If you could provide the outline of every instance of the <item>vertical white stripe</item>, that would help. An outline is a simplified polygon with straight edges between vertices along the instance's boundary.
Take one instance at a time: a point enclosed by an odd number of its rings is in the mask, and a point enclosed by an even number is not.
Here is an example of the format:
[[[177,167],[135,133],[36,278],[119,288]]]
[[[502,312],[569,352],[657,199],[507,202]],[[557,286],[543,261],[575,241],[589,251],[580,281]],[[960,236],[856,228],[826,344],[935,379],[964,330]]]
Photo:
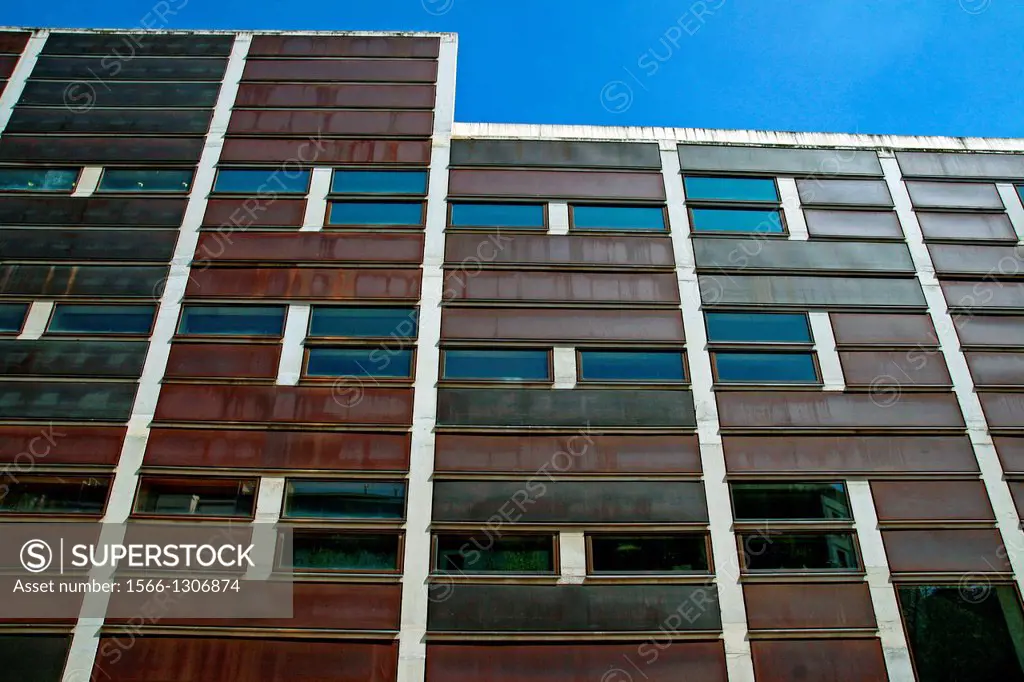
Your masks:
[[[260,480],[253,523],[253,542],[254,548],[251,559],[255,565],[248,568],[245,574],[246,580],[265,580],[272,576],[276,549],[276,525],[280,518],[284,498],[286,479],[282,477],[263,476]]]
[[[24,340],[32,340],[39,339],[45,331],[55,304],[53,301],[33,301],[30,306],[21,332],[17,338]]]
[[[555,346],[553,349],[553,363],[554,377],[553,388],[558,389],[571,389],[576,386],[577,380],[576,349],[571,346]]]
[[[11,117],[14,107],[22,95],[27,79],[35,67],[38,57],[49,34],[48,30],[39,30],[32,35],[22,53],[16,66],[0,96],[0,132],[4,131]]]
[[[103,170],[103,166],[87,166],[82,169],[74,190],[71,196],[78,197],[88,197],[94,194],[100,181]]]
[[[805,218],[802,209],[795,178],[779,177],[777,183],[783,210],[789,234],[789,240],[807,240],[809,236]]]
[[[310,187],[302,226],[299,231],[322,231],[326,219],[328,206],[327,197],[330,192],[333,172],[333,168],[314,168],[311,174]]]
[[[571,532],[561,531],[559,535],[559,547],[560,577],[557,584],[583,584],[587,571],[585,534],[581,532]]]
[[[813,336],[823,383],[824,391],[843,391],[845,387],[845,381],[828,312],[809,312],[809,320]]]
[[[1006,210],[1019,241],[1024,241],[1024,206],[1018,193],[1015,185],[1011,183],[997,183],[997,189],[1006,208]]]
[[[307,333],[311,312],[311,306],[304,304],[292,304],[288,306],[281,352],[276,382],[279,385],[286,385],[293,386],[298,384],[301,376],[304,353],[304,343]]]
[[[568,235],[570,230],[569,207],[566,202],[550,202],[548,205],[548,220],[549,226],[548,233],[554,235]]]

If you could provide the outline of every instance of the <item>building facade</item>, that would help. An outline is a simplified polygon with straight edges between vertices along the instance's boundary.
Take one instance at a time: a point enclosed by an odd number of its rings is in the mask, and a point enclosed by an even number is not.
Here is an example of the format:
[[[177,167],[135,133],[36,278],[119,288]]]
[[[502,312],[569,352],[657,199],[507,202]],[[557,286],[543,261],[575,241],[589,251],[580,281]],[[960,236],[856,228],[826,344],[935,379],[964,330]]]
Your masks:
[[[443,682],[815,682],[1023,680],[1024,474],[1024,140],[1010,140],[454,123],[457,38],[450,34],[112,32],[9,30],[0,32],[0,458],[4,473],[0,512],[5,523],[56,520],[275,523],[294,530],[294,613],[292,619],[12,618],[0,621],[1,678],[26,682]]]

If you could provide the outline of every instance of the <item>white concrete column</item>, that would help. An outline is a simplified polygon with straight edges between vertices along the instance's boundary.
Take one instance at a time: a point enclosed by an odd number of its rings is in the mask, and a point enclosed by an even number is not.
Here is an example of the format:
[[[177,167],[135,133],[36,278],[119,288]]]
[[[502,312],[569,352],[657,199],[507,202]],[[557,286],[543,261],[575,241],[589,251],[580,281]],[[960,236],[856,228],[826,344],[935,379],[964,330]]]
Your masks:
[[[246,569],[245,580],[267,580],[272,574],[275,561],[276,543],[276,524],[280,519],[284,497],[286,481],[284,477],[263,476],[260,481],[255,508],[253,535],[254,552],[251,557],[255,565]]]
[[[997,188],[1010,220],[1019,241],[1024,241],[1024,206],[1015,185],[1011,183],[998,183]]]
[[[553,388],[558,389],[571,389],[575,387],[578,379],[577,375],[576,350],[574,346],[555,346],[553,349],[553,365],[554,375]]]
[[[808,229],[802,209],[795,178],[787,177],[778,177],[777,184],[790,240],[808,240],[809,236]]]
[[[823,388],[827,391],[843,391],[845,387],[845,381],[828,312],[810,312],[808,315],[823,382]]]
[[[311,305],[303,304],[292,304],[288,306],[276,384],[281,385],[288,385],[293,386],[298,384],[302,373],[302,366],[304,354],[304,342],[307,334],[311,313]]]
[[[716,401],[712,388],[713,379],[710,355],[706,350],[707,334],[701,307],[701,295],[694,264],[694,255],[677,150],[676,141],[661,141],[662,166],[681,301],[681,305],[698,429],[699,446],[708,511],[716,585],[721,615],[729,682],[755,682],[743,593],[740,581],[740,560],[732,527],[733,521]]]
[[[314,168],[311,174],[310,187],[302,226],[299,231],[321,231],[326,221],[328,206],[327,198],[330,192],[333,173],[333,168]]]
[[[85,197],[92,196],[95,192],[100,181],[103,170],[103,166],[86,166],[82,170],[79,176],[78,181],[71,196],[78,197]]]
[[[864,479],[847,479],[847,488],[870,594],[875,614],[889,681],[894,682],[916,682],[910,654],[903,627],[895,590],[891,582],[891,576],[869,482]]]
[[[548,234],[557,235],[565,235],[569,234],[570,229],[569,208],[568,204],[564,202],[548,202],[548,223],[549,225]]]
[[[569,532],[561,531],[558,539],[559,547],[560,577],[557,584],[583,584],[587,573],[586,548],[585,534],[581,532]]]
[[[444,233],[447,221],[448,168],[450,157],[455,98],[457,35],[447,34],[441,36],[428,191],[424,254],[414,389],[413,417],[402,589],[397,682],[423,682],[425,674],[427,612],[431,594],[428,587],[431,547],[432,477],[434,462],[434,428],[436,420],[440,330],[443,289]]]
[[[30,306],[21,332],[17,338],[24,340],[32,340],[39,339],[45,331],[55,305],[53,301],[33,301]]]
[[[16,66],[0,96],[0,134],[6,128],[16,104],[21,97],[27,80],[35,66],[39,55],[49,34],[49,30],[39,30],[32,35],[22,53]],[[65,92],[65,105],[74,112],[75,101],[68,101],[70,89]],[[87,104],[90,109],[96,96],[93,91],[92,99],[88,99],[90,93],[86,92],[87,101],[82,102],[83,106]]]
[[[170,350],[170,343],[175,331],[181,304],[199,236],[199,230],[212,186],[228,123],[253,34],[240,33],[235,38],[222,87],[214,110],[212,122],[197,169],[167,278],[154,294],[159,297],[159,307],[139,385],[127,427],[127,432],[113,480],[103,522],[109,524],[122,523],[128,518],[138,481],[138,477]],[[81,670],[91,671],[98,647],[97,633],[103,619],[80,618],[75,628],[62,682],[82,682]],[[98,613],[109,601],[109,594],[87,595],[86,605],[93,603],[88,612]]]

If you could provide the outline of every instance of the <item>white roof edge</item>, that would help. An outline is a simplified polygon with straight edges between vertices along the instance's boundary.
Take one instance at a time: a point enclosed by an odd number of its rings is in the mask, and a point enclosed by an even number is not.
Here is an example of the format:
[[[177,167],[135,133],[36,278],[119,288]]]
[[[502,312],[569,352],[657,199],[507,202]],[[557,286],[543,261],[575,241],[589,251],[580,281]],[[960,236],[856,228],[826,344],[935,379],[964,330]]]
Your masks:
[[[244,34],[313,36],[394,37],[433,37],[454,39],[458,34],[451,32],[391,31],[328,31],[241,29],[144,29],[137,27],[107,28],[24,27],[13,26],[0,26],[0,32],[39,32],[43,31],[65,33],[133,33],[178,35],[231,35]]]

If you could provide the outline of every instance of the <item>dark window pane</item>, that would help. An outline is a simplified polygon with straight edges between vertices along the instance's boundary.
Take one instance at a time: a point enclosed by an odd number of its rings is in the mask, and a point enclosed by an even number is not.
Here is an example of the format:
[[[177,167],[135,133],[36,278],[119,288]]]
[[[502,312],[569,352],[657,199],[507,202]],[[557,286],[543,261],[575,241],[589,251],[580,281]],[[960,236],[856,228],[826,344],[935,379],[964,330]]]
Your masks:
[[[593,381],[638,381],[681,382],[685,380],[685,374],[682,354],[678,352],[581,351],[580,355],[581,379]]]
[[[289,480],[286,488],[284,517],[294,518],[404,519],[405,486],[403,482],[353,481],[301,481]]]
[[[412,372],[412,351],[393,348],[318,348],[310,348],[306,375],[317,377],[357,377],[404,378],[410,377]]]
[[[314,532],[298,531],[293,535],[292,542],[293,555],[291,567],[298,570],[317,571],[393,571],[398,569],[399,535],[344,534],[327,532]]]
[[[178,515],[224,517],[249,517],[253,514],[257,484],[257,480],[177,479],[148,478],[142,480],[136,505],[136,512],[141,514],[162,515]]]
[[[444,365],[443,378],[448,379],[518,381],[543,381],[549,379],[549,369],[548,352],[541,350],[449,350],[444,352]]]
[[[412,339],[416,337],[418,317],[416,309],[402,308],[334,307],[314,306],[312,311],[309,336]]]
[[[99,334],[149,334],[155,313],[155,305],[125,305],[121,306],[103,305],[57,304],[46,331],[58,333]]]
[[[27,303],[11,303],[9,304],[0,304],[0,333],[7,332],[20,332],[29,306]]]
[[[266,169],[223,169],[218,172],[213,193],[255,193],[260,192],[264,194],[307,194],[311,174],[309,170],[285,170],[278,168]]]
[[[192,184],[193,170],[147,170],[125,169],[106,169],[103,173],[98,187],[98,191],[119,192],[187,192]]]
[[[681,535],[658,537],[615,537],[595,535],[591,537],[592,569],[595,573],[630,573],[647,572],[666,573],[689,572],[707,572],[708,566],[706,540],[704,535]]]
[[[603,206],[572,206],[574,229],[616,230],[640,230],[665,231],[664,213],[662,207],[625,207]]]
[[[10,476],[6,482],[4,495],[0,496],[0,512],[19,514],[87,514],[102,515],[110,483],[108,478],[47,476],[17,477]]]
[[[998,680],[1002,682],[1024,682],[1024,618],[1016,589],[1012,585],[968,584],[961,581],[958,585],[929,586],[911,585],[898,587],[899,602],[917,675],[918,682],[954,682]]]
[[[501,204],[479,203],[457,203],[451,205],[451,225],[455,227],[495,227],[518,228],[536,228],[541,229],[545,228],[544,215],[544,206],[540,204]]]
[[[699,177],[685,177],[684,182],[687,200],[734,201],[756,201],[777,202],[779,198],[774,180],[759,178]]]
[[[747,570],[855,570],[859,568],[853,533],[789,533],[770,532],[740,534]]]
[[[818,379],[812,353],[748,353],[716,352],[714,356],[717,372],[717,381],[724,383],[816,383]]]
[[[758,520],[819,520],[852,519],[843,483],[821,482],[794,483],[735,483],[731,485],[736,521]]]
[[[331,192],[345,194],[425,194],[427,189],[427,173],[420,171],[363,171],[335,170],[333,177]]]
[[[1024,202],[1024,185],[1020,185],[1022,186],[1017,186],[1017,190],[1018,194],[1020,197],[1022,202]]]
[[[748,342],[777,343],[810,343],[812,339],[806,315],[800,314],[725,313],[724,313],[706,313],[708,338],[709,342],[731,342],[735,343]]]
[[[33,191],[70,192],[74,190],[79,174],[79,169],[38,169],[16,168],[0,168],[0,191]]]
[[[693,224],[692,229],[696,232],[726,232],[767,234],[784,232],[779,211],[773,210],[714,209],[695,208],[691,210]]]
[[[488,535],[479,536],[457,535],[441,535],[437,537],[436,570],[448,573],[550,573],[554,571],[553,547],[553,537],[544,535],[500,536]]]
[[[256,306],[239,305],[235,306],[185,306],[177,333],[191,335],[262,336],[280,336],[283,329],[285,310],[283,306]]]
[[[350,226],[371,225],[422,226],[422,203],[379,203],[357,202],[331,202],[330,207],[329,224]]]

